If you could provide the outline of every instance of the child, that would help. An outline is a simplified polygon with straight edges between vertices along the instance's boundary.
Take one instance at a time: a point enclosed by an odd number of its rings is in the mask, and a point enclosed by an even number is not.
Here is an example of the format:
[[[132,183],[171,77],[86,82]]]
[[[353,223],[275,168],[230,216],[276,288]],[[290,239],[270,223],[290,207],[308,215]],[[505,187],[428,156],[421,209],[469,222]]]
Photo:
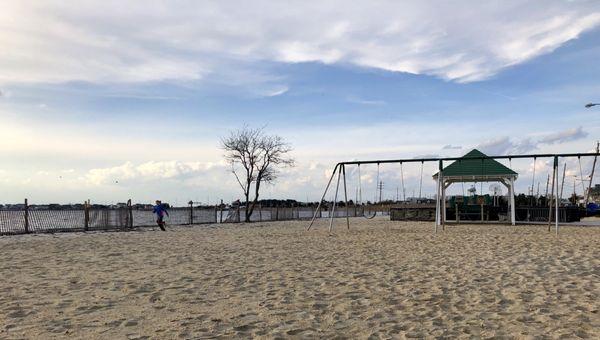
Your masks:
[[[157,200],[155,205],[153,209],[153,213],[157,214],[157,223],[160,228],[162,231],[166,231],[165,226],[166,225],[163,219],[165,214],[169,217],[169,214],[166,208],[161,202],[160,200]]]

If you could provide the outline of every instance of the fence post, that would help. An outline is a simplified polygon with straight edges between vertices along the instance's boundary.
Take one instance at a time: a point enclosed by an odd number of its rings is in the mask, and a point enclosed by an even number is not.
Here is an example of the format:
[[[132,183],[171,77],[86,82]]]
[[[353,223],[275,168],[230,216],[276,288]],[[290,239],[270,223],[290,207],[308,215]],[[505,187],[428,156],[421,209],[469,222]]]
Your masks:
[[[132,200],[130,199],[129,198],[127,202],[127,206],[128,212],[127,210],[128,216],[128,226],[126,227],[133,228],[133,221],[132,204]]]
[[[188,203],[190,207],[189,220],[189,224],[192,225],[193,223],[193,202],[191,199]]]
[[[240,205],[237,205],[237,222],[240,223],[241,217]]]
[[[84,201],[84,231],[88,231],[89,227],[89,209],[88,202],[86,201]]]
[[[24,203],[24,221],[25,233],[29,233],[29,211],[28,200],[29,199],[25,198]]]
[[[214,214],[215,220],[214,220],[216,224],[218,221],[218,209],[216,204],[214,207]]]
[[[276,205],[276,216],[275,220],[278,221],[279,219],[279,205]]]
[[[262,204],[259,204],[259,221],[262,222]]]

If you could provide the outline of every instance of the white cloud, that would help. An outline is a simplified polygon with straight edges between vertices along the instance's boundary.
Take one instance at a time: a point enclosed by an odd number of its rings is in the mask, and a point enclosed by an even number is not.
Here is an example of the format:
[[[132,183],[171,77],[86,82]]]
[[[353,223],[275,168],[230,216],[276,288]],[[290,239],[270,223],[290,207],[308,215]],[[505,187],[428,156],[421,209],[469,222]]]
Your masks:
[[[291,2],[254,1],[250,3],[214,1],[173,3],[168,1],[144,2],[100,1],[79,2],[75,5],[59,1],[29,2],[4,0],[0,5],[0,44],[4,50],[0,57],[0,83],[17,82],[59,82],[78,81],[101,82],[194,81],[208,77],[218,78],[234,69],[244,77],[244,71],[259,61],[292,63],[305,62],[344,63],[393,71],[432,75],[445,79],[463,82],[482,80],[495,74],[504,68],[552,51],[563,44],[600,25],[600,4],[594,1],[580,2],[546,1],[543,6],[527,1],[482,2],[462,1],[448,3],[427,1],[403,2],[392,1],[351,3],[339,0],[322,2]],[[237,69],[231,66],[245,64]]]
[[[495,138],[484,142],[476,146],[476,148],[485,153],[490,155],[519,154],[527,153],[537,149],[544,144],[561,144],[582,139],[588,136],[588,133],[584,131],[582,127],[578,127],[544,135],[536,141],[534,141],[530,138],[524,138],[519,140],[511,139],[507,136]]]
[[[282,86],[268,91],[264,93],[264,96],[271,97],[278,96],[286,93],[290,89],[286,86]]]
[[[573,141],[585,138],[588,136],[588,133],[584,131],[582,127],[580,127],[570,129],[549,134],[544,137],[540,139],[540,143],[547,144],[558,144],[566,142]]]
[[[506,136],[503,137],[495,138],[484,142],[476,146],[476,148],[486,154],[491,155],[500,155],[508,153],[513,149],[514,145],[510,138]]]
[[[162,161],[151,161],[142,163],[128,162],[115,166],[90,169],[73,181],[78,188],[83,188],[90,192],[110,193],[114,196],[119,193],[135,194],[139,197],[143,197],[147,200],[159,194],[171,200],[177,198],[192,197],[201,193],[219,197],[226,200],[238,198],[241,192],[239,187],[230,171],[229,165],[222,161],[218,163],[204,162]],[[331,174],[330,166],[319,163],[300,163],[296,167],[281,169],[281,174],[273,185],[264,184],[261,193],[262,198],[277,198],[316,199],[316,195],[324,188],[326,182]],[[111,199],[111,195],[104,199]]]
[[[121,181],[135,180],[137,182],[145,182],[165,179],[184,180],[191,177],[203,176],[215,165],[211,163],[192,162],[172,161],[151,161],[135,165],[131,162],[127,162],[121,165],[107,168],[97,168],[89,170],[85,176],[86,181],[94,185],[101,185],[115,183]],[[220,165],[220,170],[224,172],[224,167]]]

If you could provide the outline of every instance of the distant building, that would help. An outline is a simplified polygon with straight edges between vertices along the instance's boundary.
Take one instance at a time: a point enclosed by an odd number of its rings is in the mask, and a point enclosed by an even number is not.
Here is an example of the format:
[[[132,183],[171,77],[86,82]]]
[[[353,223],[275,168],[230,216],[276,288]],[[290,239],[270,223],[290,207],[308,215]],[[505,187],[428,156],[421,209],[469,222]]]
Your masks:
[[[596,184],[595,186],[591,188],[589,193],[591,202],[592,201],[599,202],[600,200],[600,184]]]

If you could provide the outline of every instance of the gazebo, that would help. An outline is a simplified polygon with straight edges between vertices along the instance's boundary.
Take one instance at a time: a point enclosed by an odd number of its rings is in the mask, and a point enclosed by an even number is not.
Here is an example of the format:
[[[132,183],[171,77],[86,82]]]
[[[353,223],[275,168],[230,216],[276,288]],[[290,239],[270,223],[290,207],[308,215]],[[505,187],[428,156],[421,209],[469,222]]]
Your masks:
[[[476,149],[474,149],[438,172],[432,178],[437,181],[436,210],[436,225],[441,225],[445,224],[446,218],[446,190],[452,183],[471,182],[501,182],[508,190],[509,200],[510,220],[511,224],[515,226],[515,211],[514,188],[514,182],[519,175],[514,171]]]

